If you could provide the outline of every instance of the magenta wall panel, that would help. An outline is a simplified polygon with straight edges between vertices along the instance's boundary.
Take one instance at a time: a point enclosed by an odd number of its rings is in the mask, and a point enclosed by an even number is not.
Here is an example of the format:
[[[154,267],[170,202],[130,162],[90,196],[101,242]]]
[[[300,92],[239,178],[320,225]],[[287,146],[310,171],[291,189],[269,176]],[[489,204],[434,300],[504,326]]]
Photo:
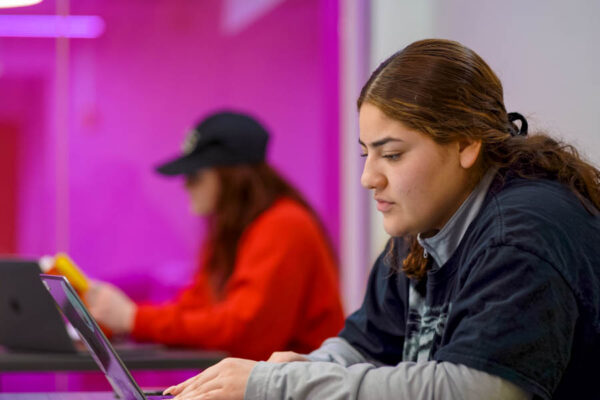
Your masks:
[[[338,240],[339,189],[338,122],[338,64],[337,1],[299,0],[267,0],[248,2],[234,0],[182,1],[161,1],[132,0],[125,2],[90,0],[71,2],[70,14],[101,17],[105,30],[97,38],[69,39],[67,64],[57,63],[55,39],[0,37],[0,89],[10,86],[17,102],[0,99],[0,116],[8,115],[20,124],[27,150],[18,156],[17,247],[21,255],[37,256],[65,249],[90,276],[115,282],[137,299],[162,300],[187,281],[194,270],[203,229],[201,220],[189,215],[187,200],[180,179],[165,179],[152,172],[157,163],[178,153],[185,131],[202,115],[221,108],[232,108],[248,111],[260,118],[273,132],[268,159],[301,190],[322,217],[336,245]],[[48,0],[37,6],[12,10],[0,10],[0,14],[54,14],[54,1]],[[67,72],[68,82],[60,82],[60,73]],[[65,153],[67,160],[55,156]],[[68,109],[60,111],[65,101]]]
[[[73,20],[81,37],[58,43],[53,35],[66,32],[64,27],[53,29],[51,19],[30,29],[20,15],[54,15],[57,8],[56,0],[46,0],[39,5],[16,9],[0,9],[0,16],[18,16],[1,20],[0,39],[0,123],[10,127],[10,138],[5,138],[14,148],[14,180],[0,182],[0,193],[13,195],[11,248],[2,249],[2,254],[15,250],[18,256],[35,257],[65,250],[93,278],[111,280],[137,300],[165,300],[186,283],[194,272],[203,230],[203,220],[189,215],[187,199],[180,179],[164,179],[153,172],[153,166],[178,152],[186,130],[204,114],[222,108],[233,108],[256,114],[273,132],[268,159],[305,194],[322,218],[336,246],[338,242],[339,217],[338,94],[338,0],[139,0],[117,1],[87,0],[70,1],[70,15],[94,17]],[[99,373],[5,373],[0,378],[0,391],[91,390],[107,389],[105,380]],[[142,386],[164,386],[183,380],[197,371],[135,371]]]

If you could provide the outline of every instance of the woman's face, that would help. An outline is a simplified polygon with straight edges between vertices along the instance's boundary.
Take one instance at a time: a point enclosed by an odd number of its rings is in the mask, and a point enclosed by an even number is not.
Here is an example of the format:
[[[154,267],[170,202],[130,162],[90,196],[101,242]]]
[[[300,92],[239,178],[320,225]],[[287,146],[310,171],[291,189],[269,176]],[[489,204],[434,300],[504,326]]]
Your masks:
[[[218,175],[215,169],[211,168],[206,168],[186,176],[185,181],[185,186],[190,198],[190,208],[192,213],[197,215],[204,216],[215,213],[217,201],[220,193],[220,183]]]
[[[387,116],[377,107],[369,103],[364,103],[361,107],[359,115],[361,154],[366,158],[360,183],[367,189],[372,189],[378,210],[384,215],[384,228],[389,235],[396,236],[411,234],[429,234],[441,229],[468,196],[473,186],[470,182],[471,167],[475,164],[480,147],[480,142],[467,140],[441,145],[426,135],[408,128],[400,122]]]

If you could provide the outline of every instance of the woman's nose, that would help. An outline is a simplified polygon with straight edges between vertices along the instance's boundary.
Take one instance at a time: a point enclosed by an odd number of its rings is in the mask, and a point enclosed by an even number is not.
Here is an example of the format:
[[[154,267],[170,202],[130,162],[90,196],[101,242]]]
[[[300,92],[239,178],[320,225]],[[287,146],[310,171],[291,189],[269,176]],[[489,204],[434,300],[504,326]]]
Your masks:
[[[377,171],[368,160],[365,163],[361,177],[361,185],[367,189],[380,189],[384,187],[386,183],[386,179],[384,175]]]

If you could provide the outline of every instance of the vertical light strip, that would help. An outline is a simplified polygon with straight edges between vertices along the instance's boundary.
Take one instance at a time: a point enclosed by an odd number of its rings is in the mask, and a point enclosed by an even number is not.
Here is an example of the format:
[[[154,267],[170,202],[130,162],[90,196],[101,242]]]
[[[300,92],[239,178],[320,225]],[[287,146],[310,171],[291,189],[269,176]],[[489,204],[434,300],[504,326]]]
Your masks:
[[[359,185],[362,167],[359,155],[358,138],[358,114],[356,108],[356,100],[362,86],[366,81],[368,74],[370,27],[369,21],[370,17],[368,0],[345,0],[339,2],[341,31],[340,43],[340,118],[341,186],[341,236],[342,292],[346,312],[350,313],[360,306],[365,288],[369,266],[368,256],[369,242],[368,192]]]
[[[69,41],[68,37],[56,37],[56,44],[55,80],[56,122],[55,142],[56,150],[56,216],[55,220],[56,236],[56,251],[69,252],[69,89]],[[56,0],[56,14],[65,17],[69,14],[69,0]]]

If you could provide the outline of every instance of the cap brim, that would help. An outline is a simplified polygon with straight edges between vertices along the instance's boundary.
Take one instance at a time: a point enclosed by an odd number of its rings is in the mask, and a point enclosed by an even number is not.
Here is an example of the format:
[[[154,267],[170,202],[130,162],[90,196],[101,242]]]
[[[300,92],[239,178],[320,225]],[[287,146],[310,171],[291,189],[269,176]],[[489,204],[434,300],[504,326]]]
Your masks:
[[[164,175],[171,176],[189,174],[204,168],[225,165],[233,165],[243,163],[259,162],[261,160],[241,160],[236,156],[232,154],[227,150],[221,147],[214,147],[205,150],[176,158],[162,164],[156,167],[157,172]]]
[[[202,168],[210,165],[210,161],[202,158],[195,154],[179,157],[157,166],[156,171],[161,174],[170,176],[190,174]]]

